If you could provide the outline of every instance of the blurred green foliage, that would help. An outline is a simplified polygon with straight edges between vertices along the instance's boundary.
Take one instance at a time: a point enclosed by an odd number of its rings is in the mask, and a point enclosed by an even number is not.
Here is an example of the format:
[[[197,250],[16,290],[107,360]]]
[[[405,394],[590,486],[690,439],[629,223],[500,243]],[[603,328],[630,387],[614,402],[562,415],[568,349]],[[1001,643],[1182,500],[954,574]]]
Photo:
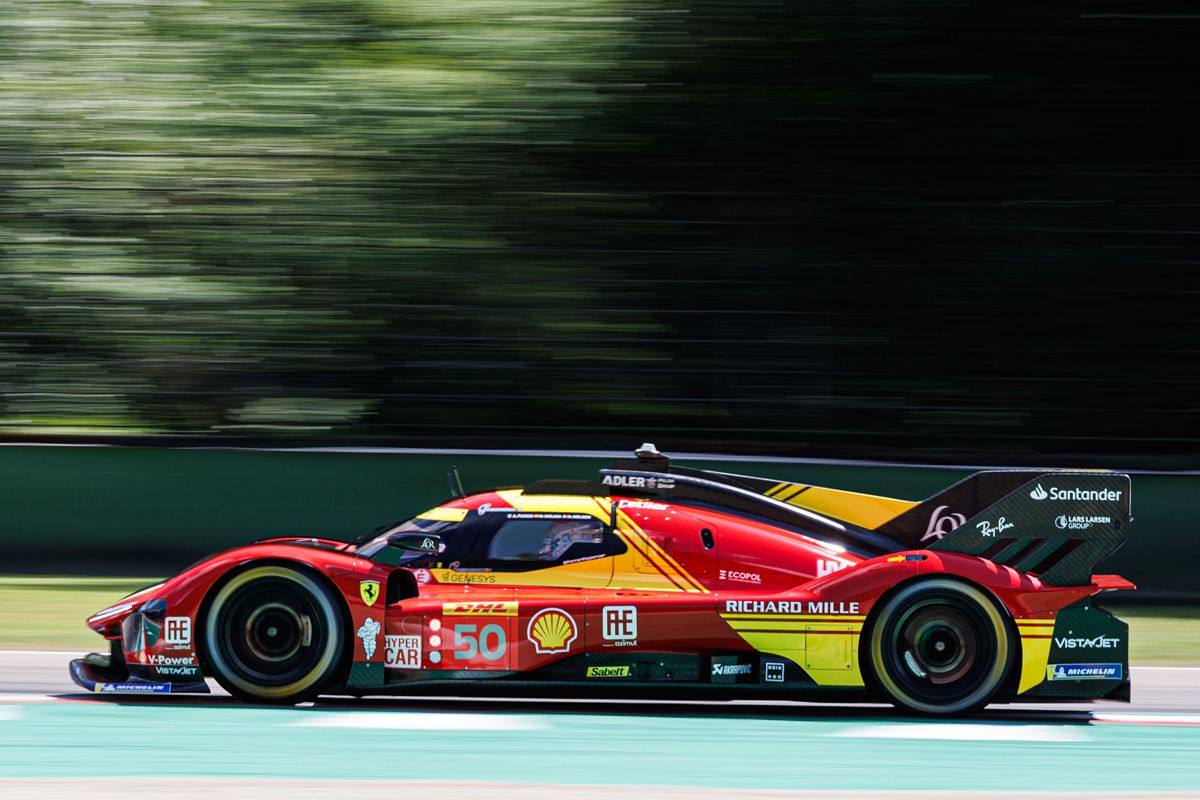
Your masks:
[[[648,436],[664,447],[952,460],[1193,463],[1200,446],[1194,288],[1179,271],[1196,258],[1190,233],[1196,125],[1189,78],[1196,25],[1166,13],[1133,20],[1101,3],[1084,10],[1027,2],[989,8],[945,0],[907,4],[690,0],[33,0],[0,4],[0,433],[38,436],[81,433],[365,439],[394,443],[627,445]]]
[[[591,347],[578,338],[608,327],[589,312],[597,291],[577,282],[581,266],[563,257],[524,266],[513,245],[523,234],[531,192],[555,183],[554,166],[540,162],[530,148],[567,149],[605,109],[593,83],[615,70],[631,22],[619,2],[418,2],[239,0],[103,3],[46,0],[5,5],[0,12],[4,79],[2,275],[6,334],[0,355],[5,430],[116,432],[353,431],[403,385],[469,393],[472,383],[459,362],[450,380],[440,376],[455,341],[477,342],[480,362],[575,356]],[[436,426],[442,418],[435,399],[418,407],[415,427]],[[583,207],[603,200],[567,191],[562,202]],[[628,335],[654,326],[636,322],[621,326]]]

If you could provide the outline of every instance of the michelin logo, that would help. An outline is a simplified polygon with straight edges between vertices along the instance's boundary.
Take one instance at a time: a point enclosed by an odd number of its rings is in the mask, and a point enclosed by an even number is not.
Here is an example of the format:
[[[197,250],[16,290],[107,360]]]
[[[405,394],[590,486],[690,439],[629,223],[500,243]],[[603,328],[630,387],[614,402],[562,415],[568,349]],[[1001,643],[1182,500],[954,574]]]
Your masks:
[[[171,692],[171,685],[167,683],[96,683],[94,692],[101,693],[120,693],[143,694],[147,693],[158,694]]]
[[[1105,489],[1095,490],[1074,488],[1066,489],[1061,489],[1057,487],[1051,487],[1048,492],[1039,482],[1028,496],[1037,501],[1047,500],[1103,501],[1116,502],[1121,500],[1123,492],[1119,490]]]
[[[1047,664],[1047,676],[1049,680],[1121,680],[1123,673],[1122,664],[1113,664],[1094,663],[1090,664]]]

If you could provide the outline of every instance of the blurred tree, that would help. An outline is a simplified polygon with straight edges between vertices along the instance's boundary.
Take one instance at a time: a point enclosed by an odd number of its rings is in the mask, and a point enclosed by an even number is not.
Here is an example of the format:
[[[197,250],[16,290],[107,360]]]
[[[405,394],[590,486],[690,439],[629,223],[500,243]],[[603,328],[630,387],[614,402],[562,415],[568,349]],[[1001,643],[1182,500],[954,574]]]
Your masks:
[[[625,445],[651,433],[663,447],[944,460],[1191,463],[1200,448],[1193,268],[1196,113],[1189,85],[1197,23],[1165,1],[1131,15],[1118,6],[1020,3],[996,8],[943,0],[913,4],[697,0],[325,1],[285,0],[39,1],[0,6],[0,429],[12,434],[127,433],[369,440],[393,443]]]

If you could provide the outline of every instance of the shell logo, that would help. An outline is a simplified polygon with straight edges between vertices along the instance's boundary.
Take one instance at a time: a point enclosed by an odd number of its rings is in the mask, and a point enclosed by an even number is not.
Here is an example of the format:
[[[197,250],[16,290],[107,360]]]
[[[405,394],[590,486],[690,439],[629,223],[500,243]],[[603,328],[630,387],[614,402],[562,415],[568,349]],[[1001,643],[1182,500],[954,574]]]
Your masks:
[[[548,654],[569,652],[571,643],[577,638],[578,627],[572,616],[566,611],[556,608],[547,608],[538,612],[530,619],[527,629],[527,637],[534,646],[537,653]]]

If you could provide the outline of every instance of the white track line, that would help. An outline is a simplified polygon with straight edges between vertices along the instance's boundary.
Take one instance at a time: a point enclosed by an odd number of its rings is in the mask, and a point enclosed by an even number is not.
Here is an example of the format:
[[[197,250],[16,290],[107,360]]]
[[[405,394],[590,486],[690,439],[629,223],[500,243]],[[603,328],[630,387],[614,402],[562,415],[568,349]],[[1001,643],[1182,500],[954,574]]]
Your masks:
[[[1165,713],[1117,712],[1091,712],[1092,719],[1097,722],[1108,723],[1153,724],[1200,725],[1200,715],[1194,714],[1163,712]]]
[[[41,703],[60,702],[62,698],[52,695],[42,693],[32,694],[10,693],[4,693],[0,695],[0,703],[14,704],[29,703]]]
[[[454,714],[399,712],[320,712],[318,716],[311,716],[295,722],[289,723],[288,727],[324,727],[366,729],[371,730],[480,731],[536,730],[545,728],[545,725],[523,718],[484,714]]]
[[[950,723],[915,723],[911,724],[875,725],[844,729],[828,735],[835,737],[935,740],[1049,742],[1072,742],[1087,741],[1091,738],[1082,729],[1060,726],[1046,725]]]

